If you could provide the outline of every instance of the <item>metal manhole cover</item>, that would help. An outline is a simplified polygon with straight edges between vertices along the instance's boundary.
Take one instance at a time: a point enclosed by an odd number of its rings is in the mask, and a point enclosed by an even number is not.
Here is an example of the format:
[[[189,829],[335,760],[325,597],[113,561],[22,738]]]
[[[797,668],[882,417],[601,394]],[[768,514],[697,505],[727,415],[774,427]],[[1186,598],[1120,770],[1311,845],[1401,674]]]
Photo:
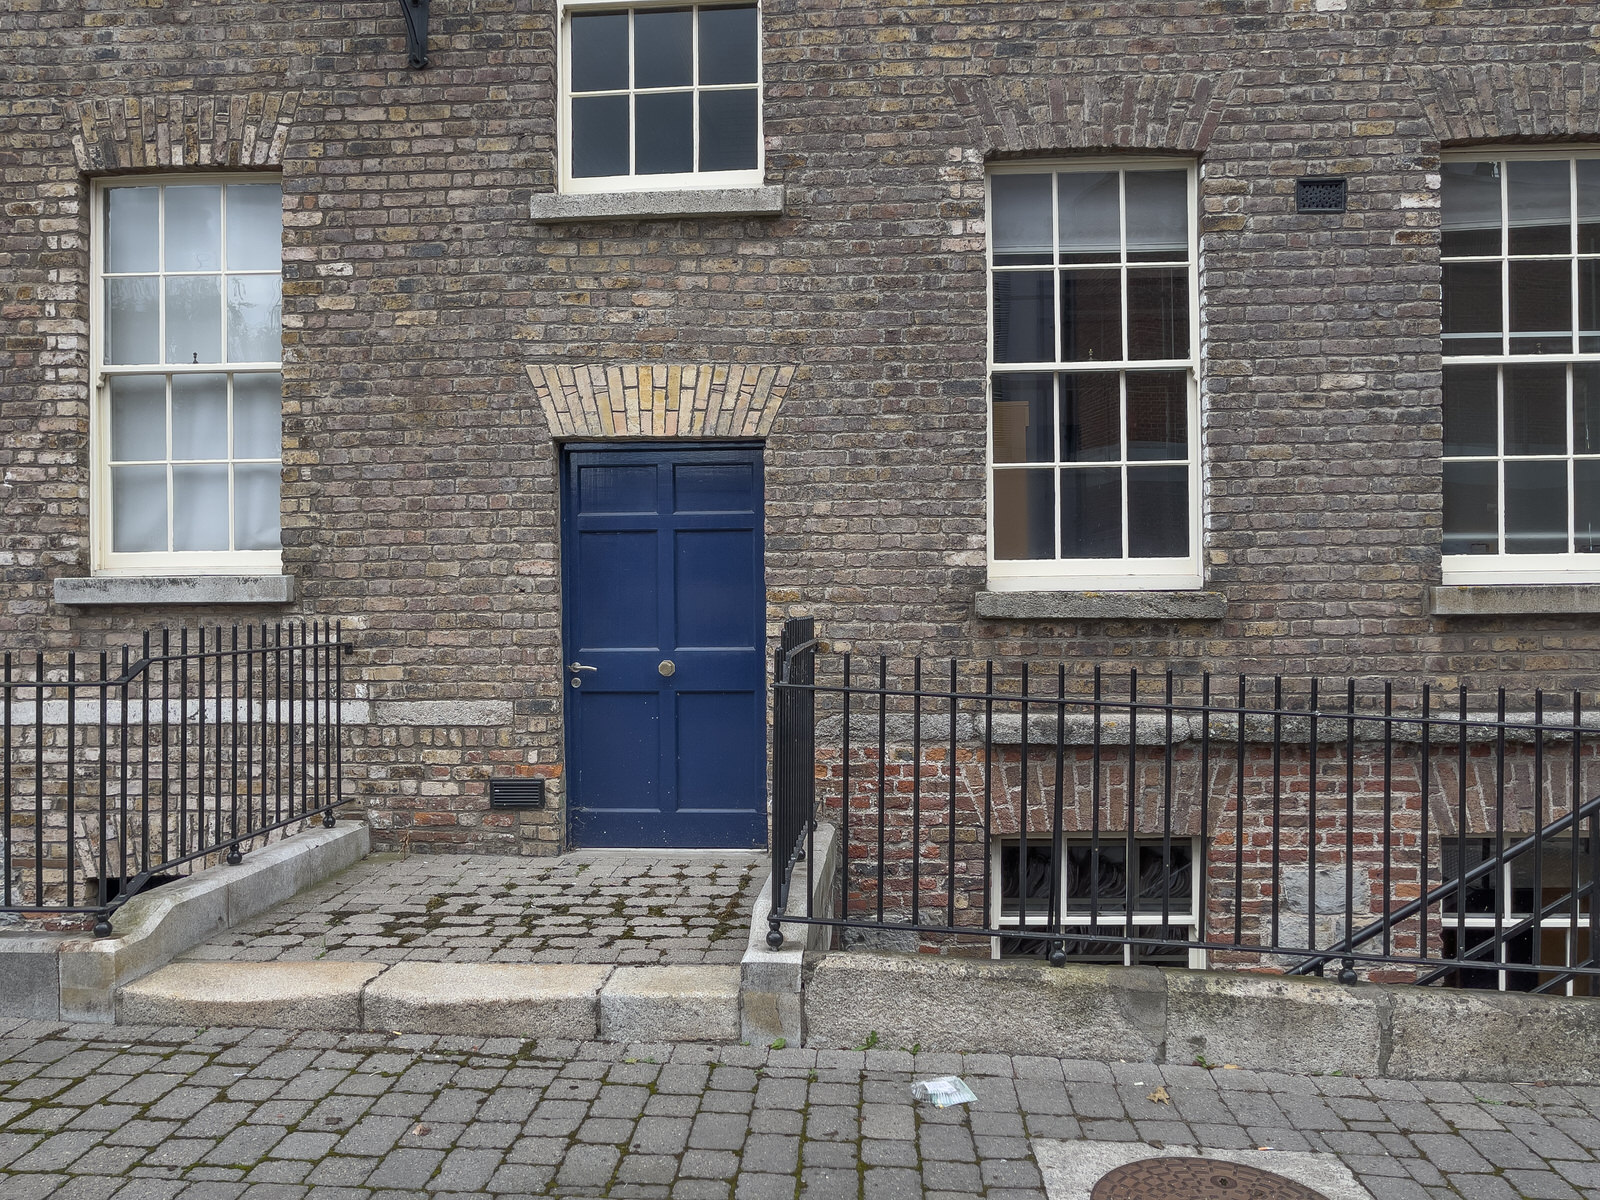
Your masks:
[[[1298,1182],[1265,1170],[1225,1161],[1192,1157],[1160,1157],[1135,1161],[1108,1172],[1092,1188],[1089,1200],[1327,1200],[1322,1194]]]

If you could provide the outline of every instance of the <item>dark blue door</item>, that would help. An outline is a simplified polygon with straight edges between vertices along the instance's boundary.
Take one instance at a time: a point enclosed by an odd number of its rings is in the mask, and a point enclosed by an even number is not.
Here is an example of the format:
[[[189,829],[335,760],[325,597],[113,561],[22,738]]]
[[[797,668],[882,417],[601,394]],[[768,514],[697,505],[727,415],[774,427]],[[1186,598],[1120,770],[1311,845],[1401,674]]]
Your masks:
[[[571,840],[576,846],[752,847],[766,844],[764,612],[761,449],[654,445],[571,449],[564,458],[563,493],[564,680]]]

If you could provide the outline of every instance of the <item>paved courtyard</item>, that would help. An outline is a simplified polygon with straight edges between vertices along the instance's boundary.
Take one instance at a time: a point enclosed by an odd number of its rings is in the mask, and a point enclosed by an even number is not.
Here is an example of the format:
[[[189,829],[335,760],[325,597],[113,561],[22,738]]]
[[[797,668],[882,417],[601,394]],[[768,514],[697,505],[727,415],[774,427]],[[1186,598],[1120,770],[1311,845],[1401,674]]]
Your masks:
[[[616,965],[737,964],[745,949],[754,894],[766,877],[766,854],[746,851],[661,852],[581,851],[556,858],[375,854],[344,872],[188,951],[182,958],[237,961],[312,960],[396,962],[412,961],[611,964]]]
[[[690,1045],[667,1046],[222,1029],[68,1026],[0,1020],[0,1195],[9,1200],[370,1200],[415,1196],[596,1196],[739,1200],[790,1198],[1068,1200],[1059,1166],[1087,1157],[1095,1143],[1140,1141],[1153,1148],[1259,1149],[1289,1162],[1309,1152],[1350,1171],[1375,1200],[1564,1200],[1600,1196],[1600,1087],[1402,1082],[1030,1057],[927,1055],[891,1047],[838,1051]],[[940,1109],[911,1100],[913,1079],[960,1073],[978,1096],[972,1105]]]

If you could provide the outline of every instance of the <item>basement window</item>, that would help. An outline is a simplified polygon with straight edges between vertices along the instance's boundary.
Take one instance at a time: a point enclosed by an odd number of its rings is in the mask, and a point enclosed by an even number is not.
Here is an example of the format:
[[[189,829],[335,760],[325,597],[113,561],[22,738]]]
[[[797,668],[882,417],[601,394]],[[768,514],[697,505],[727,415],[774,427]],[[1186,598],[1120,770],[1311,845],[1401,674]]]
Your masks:
[[[1597,948],[1591,938],[1590,927],[1597,854],[1588,837],[1557,836],[1542,844],[1537,881],[1533,852],[1524,853],[1446,897],[1440,908],[1442,953],[1450,959],[1501,938],[1500,954],[1490,944],[1482,953],[1491,960],[1528,964],[1527,970],[1456,969],[1441,981],[1445,986],[1506,991],[1541,991],[1548,994],[1586,996],[1600,995],[1600,978],[1582,975],[1567,978],[1550,964],[1595,966]],[[1494,856],[1494,838],[1467,838],[1464,844],[1450,837],[1442,845],[1444,877],[1449,880]],[[1543,913],[1537,929],[1516,930],[1532,916],[1536,892]]]
[[[993,957],[1048,957],[1053,939],[1032,935],[1029,931],[1046,930],[1059,921],[1067,958],[1075,962],[1204,968],[1206,955],[1185,945],[1134,944],[1106,939],[1132,937],[1180,943],[1200,940],[1198,864],[1203,860],[1199,838],[1133,838],[1132,848],[1137,873],[1129,878],[1129,842],[1125,835],[1108,832],[1097,837],[1062,838],[1063,863],[1057,867],[1051,838],[1027,839],[1025,853],[1022,838],[997,839],[992,846],[991,907],[1000,928],[1016,928],[1017,935],[992,939]]]

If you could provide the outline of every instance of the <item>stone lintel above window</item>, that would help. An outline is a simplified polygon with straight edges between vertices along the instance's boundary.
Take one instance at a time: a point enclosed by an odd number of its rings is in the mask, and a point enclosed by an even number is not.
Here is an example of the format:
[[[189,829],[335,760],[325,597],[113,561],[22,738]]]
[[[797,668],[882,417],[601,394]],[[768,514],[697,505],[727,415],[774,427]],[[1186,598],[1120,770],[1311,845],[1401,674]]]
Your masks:
[[[535,223],[550,224],[583,221],[661,219],[695,217],[756,216],[781,216],[784,210],[784,189],[781,185],[743,188],[694,188],[651,191],[624,191],[568,194],[540,193],[530,197],[530,216]]]
[[[981,591],[976,594],[974,608],[977,617],[992,620],[1220,620],[1226,615],[1226,596],[1221,592],[1190,590],[1095,590],[1091,591]]]
[[[296,594],[294,576],[279,574],[255,575],[96,576],[88,577],[59,577],[53,582],[54,599],[57,604],[78,606],[273,605],[292,603]]]

